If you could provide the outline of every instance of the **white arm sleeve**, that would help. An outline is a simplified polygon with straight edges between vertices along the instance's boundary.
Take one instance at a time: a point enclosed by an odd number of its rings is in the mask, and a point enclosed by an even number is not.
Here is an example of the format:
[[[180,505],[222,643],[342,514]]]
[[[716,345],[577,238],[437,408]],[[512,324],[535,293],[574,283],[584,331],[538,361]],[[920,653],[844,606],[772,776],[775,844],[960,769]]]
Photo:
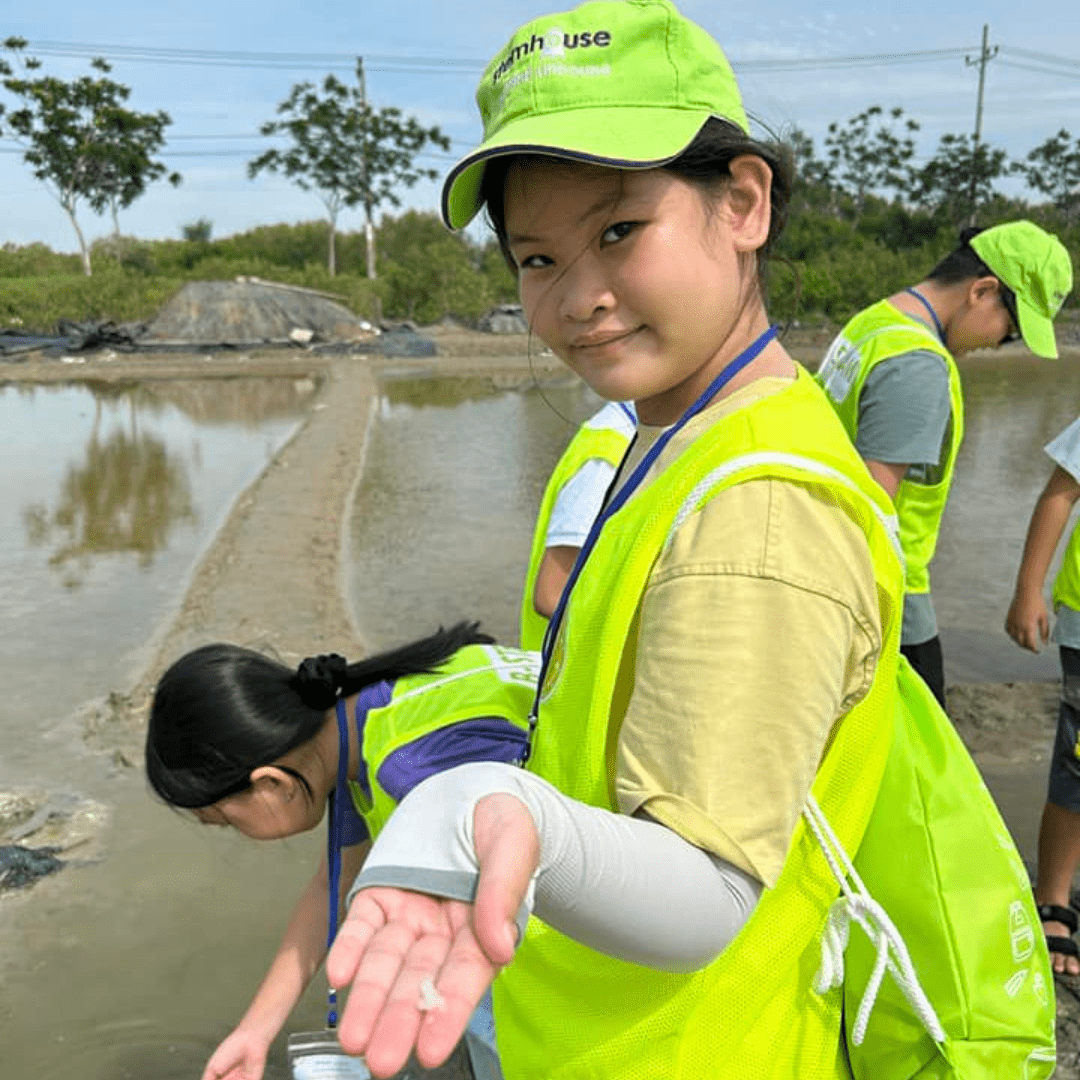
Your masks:
[[[472,902],[479,876],[472,835],[474,806],[483,796],[498,793],[512,794],[527,807],[536,825],[541,847],[540,862],[517,920],[520,933],[530,913],[579,942],[611,956],[661,970],[690,971],[704,967],[728,945],[748,919],[762,890],[761,884],[732,865],[697,848],[657,822],[600,809],[568,798],[542,778],[511,765],[484,762],[459,766],[423,781],[403,800],[381,832],[349,894],[349,904],[357,892],[371,886],[391,886]]]

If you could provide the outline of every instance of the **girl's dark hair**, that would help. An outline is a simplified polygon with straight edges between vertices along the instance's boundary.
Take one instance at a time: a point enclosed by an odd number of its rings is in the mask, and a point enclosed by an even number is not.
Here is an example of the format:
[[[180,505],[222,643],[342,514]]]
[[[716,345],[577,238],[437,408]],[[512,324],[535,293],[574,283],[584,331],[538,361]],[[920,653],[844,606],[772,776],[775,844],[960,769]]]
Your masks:
[[[145,754],[147,776],[153,790],[169,805],[188,809],[207,806],[249,787],[251,770],[271,763],[315,736],[335,702],[377,682],[434,671],[464,645],[493,643],[494,639],[478,630],[479,624],[463,622],[425,638],[350,665],[337,655],[309,658],[296,671],[257,652],[230,644],[211,644],[188,653],[172,664],[156,686],[150,712]]]
[[[706,121],[690,144],[675,158],[660,168],[699,188],[707,195],[718,192],[725,181],[730,180],[730,162],[739,156],[750,154],[763,158],[772,171],[771,200],[772,210],[769,233],[765,243],[758,251],[758,272],[764,296],[767,285],[767,263],[787,221],[794,177],[793,158],[789,149],[779,142],[764,142],[753,138],[730,122],[713,117]],[[510,167],[524,156],[566,163],[566,158],[537,155],[508,155],[491,159],[486,165],[481,185],[481,197],[504,258],[512,273],[518,272],[509,246],[505,220],[505,184]]]

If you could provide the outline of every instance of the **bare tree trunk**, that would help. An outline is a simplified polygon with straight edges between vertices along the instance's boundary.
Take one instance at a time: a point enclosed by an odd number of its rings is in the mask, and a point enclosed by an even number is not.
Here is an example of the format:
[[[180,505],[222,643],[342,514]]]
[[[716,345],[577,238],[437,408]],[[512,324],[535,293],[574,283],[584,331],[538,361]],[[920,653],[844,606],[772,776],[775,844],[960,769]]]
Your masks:
[[[86,276],[91,276],[92,274],[90,255],[84,236],[76,218],[73,205],[65,201],[61,204],[67,213],[75,231],[79,242],[81,259],[83,271]]]
[[[330,276],[335,276],[336,272],[336,215],[332,214],[329,219],[328,240],[328,271]]]
[[[366,249],[367,263],[367,276],[369,280],[376,280],[376,263],[374,230],[370,207],[365,206],[365,213],[366,217],[365,226]]]

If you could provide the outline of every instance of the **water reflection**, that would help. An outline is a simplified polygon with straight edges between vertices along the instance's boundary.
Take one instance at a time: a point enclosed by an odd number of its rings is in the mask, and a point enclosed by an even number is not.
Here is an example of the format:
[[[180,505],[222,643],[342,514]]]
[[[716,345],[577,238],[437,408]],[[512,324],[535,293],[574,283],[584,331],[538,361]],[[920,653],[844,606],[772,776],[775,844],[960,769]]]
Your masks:
[[[0,787],[8,777],[52,774],[61,768],[39,740],[20,737],[30,723],[41,733],[86,701],[127,681],[145,661],[156,631],[179,601],[194,565],[236,498],[295,429],[316,387],[309,379],[241,379],[57,386],[0,385],[0,429],[4,434],[4,453],[0,458],[0,611],[6,626],[18,625],[19,632],[0,636],[0,680],[6,689],[0,708]]]
[[[23,512],[28,542],[33,547],[50,547],[49,566],[66,571],[64,583],[71,588],[80,585],[89,560],[99,554],[134,553],[141,568],[149,566],[155,553],[163,548],[173,527],[181,522],[197,525],[186,465],[176,454],[171,456],[162,438],[138,431],[135,410],[131,411],[131,431],[115,430],[104,439],[100,438],[100,399],[93,428],[81,463],[68,466],[56,501],[51,509],[42,503],[30,503]]]

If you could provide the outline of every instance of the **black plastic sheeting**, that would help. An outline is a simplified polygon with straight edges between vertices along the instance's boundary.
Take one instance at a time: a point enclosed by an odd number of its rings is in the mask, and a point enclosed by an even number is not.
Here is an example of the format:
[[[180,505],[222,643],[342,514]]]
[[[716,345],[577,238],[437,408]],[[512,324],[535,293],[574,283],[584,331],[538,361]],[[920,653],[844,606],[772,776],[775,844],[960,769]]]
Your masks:
[[[59,870],[65,863],[55,856],[62,849],[54,847],[29,848],[17,845],[0,845],[0,892],[11,889],[28,887],[40,878]]]

